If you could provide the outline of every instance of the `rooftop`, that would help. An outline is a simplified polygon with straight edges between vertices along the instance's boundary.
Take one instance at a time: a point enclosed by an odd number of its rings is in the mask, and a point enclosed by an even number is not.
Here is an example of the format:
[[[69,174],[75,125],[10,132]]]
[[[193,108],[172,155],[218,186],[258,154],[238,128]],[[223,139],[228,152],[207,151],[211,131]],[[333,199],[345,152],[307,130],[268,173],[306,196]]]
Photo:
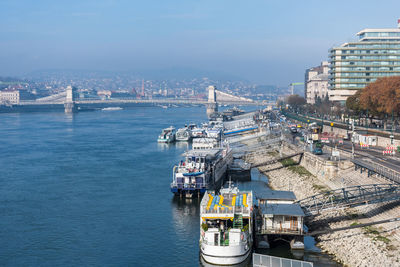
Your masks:
[[[296,200],[296,198],[295,194],[291,191],[280,191],[272,190],[268,188],[260,188],[260,187],[253,190],[255,191],[255,195],[257,199],[270,200]]]
[[[262,214],[265,215],[269,214],[270,215],[276,215],[297,216],[305,216],[305,215],[299,204],[268,204],[266,205],[260,206]]]
[[[357,33],[357,35],[360,35],[364,33],[377,32],[400,32],[400,29],[398,28],[388,28],[384,29],[384,28],[377,29],[373,29],[367,28],[368,29],[364,29]]]

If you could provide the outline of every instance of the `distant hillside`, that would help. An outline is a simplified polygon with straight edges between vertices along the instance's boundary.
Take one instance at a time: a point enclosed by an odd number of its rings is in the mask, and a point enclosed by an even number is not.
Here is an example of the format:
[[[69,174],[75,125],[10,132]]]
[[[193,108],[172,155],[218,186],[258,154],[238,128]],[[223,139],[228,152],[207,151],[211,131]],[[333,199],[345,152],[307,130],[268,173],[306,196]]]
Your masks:
[[[6,77],[0,76],[0,83],[5,84],[7,83],[8,84],[18,83],[27,82],[23,80],[18,78],[12,77]]]
[[[258,85],[251,91],[255,94],[280,94],[281,92],[281,88],[280,90],[277,86],[271,85]]]
[[[56,77],[62,77],[65,79],[88,78],[111,78],[117,76],[125,77],[129,76],[131,78],[155,80],[184,80],[197,79],[205,77],[215,80],[224,81],[246,81],[245,79],[232,75],[226,73],[188,68],[183,68],[178,67],[174,68],[129,71],[98,71],[82,70],[58,69],[40,70],[26,74],[25,77],[31,80],[44,80]]]

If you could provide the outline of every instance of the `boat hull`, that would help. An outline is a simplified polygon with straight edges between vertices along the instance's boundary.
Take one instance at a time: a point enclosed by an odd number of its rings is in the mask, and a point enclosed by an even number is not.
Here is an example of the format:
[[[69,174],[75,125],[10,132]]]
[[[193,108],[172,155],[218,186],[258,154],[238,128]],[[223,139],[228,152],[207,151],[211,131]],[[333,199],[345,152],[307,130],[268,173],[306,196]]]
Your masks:
[[[173,141],[165,139],[158,139],[158,143],[172,143]]]
[[[251,247],[248,247],[246,251],[243,247],[233,247],[229,246],[225,247],[218,247],[212,246],[207,249],[207,245],[205,248],[201,247],[201,257],[208,263],[218,265],[232,265],[239,264],[245,261],[249,256],[251,251]]]
[[[187,137],[176,137],[176,141],[181,142],[187,142],[191,140],[191,137],[189,136]]]

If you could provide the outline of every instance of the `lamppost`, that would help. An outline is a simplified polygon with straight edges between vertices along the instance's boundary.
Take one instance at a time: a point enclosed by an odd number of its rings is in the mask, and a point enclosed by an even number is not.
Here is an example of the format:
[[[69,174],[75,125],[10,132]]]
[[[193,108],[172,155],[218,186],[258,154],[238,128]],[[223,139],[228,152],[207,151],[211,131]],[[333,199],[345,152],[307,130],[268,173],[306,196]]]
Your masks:
[[[352,135],[351,139],[352,147],[352,159],[354,159],[354,152],[355,154],[354,149],[354,118],[352,121]]]
[[[394,110],[392,110],[392,122],[391,133],[390,137],[391,141],[391,145],[395,144],[394,143]]]

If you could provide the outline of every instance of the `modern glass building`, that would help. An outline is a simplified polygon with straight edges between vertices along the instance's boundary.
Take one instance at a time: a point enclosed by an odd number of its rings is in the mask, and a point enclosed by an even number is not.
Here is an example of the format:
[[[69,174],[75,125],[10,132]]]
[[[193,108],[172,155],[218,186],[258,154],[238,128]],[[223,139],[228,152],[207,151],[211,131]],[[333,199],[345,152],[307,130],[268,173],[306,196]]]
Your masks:
[[[330,50],[330,62],[328,94],[331,101],[339,101],[344,103],[348,96],[352,95],[358,90],[363,88],[369,83],[374,81],[379,77],[400,75],[400,19],[398,19],[399,28],[395,29],[365,29],[356,34],[360,39],[356,42],[343,43],[340,47],[335,47]]]

